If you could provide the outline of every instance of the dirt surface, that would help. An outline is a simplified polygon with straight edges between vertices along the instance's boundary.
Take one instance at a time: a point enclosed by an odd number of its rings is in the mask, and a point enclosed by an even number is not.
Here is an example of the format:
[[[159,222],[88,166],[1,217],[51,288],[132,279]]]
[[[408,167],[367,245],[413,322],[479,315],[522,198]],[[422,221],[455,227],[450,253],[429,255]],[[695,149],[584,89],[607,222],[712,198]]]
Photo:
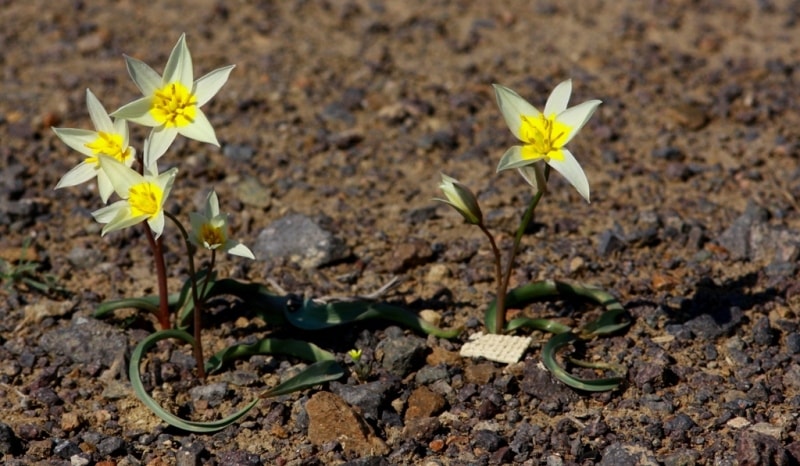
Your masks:
[[[398,1],[165,2],[28,0],[0,2],[0,80],[0,258],[15,260],[28,239],[42,279],[50,277],[69,294],[43,294],[23,284],[7,288],[0,302],[0,457],[5,464],[550,464],[795,464],[800,458],[800,389],[797,266],[800,238],[798,147],[798,7],[791,1]],[[101,205],[93,184],[53,191],[58,179],[82,158],[56,138],[49,126],[91,129],[84,98],[87,87],[111,110],[140,96],[124,70],[123,52],[162,70],[172,45],[185,31],[197,76],[230,63],[238,65],[221,91],[205,108],[221,143],[221,149],[180,138],[162,161],[181,170],[168,206],[179,217],[201,208],[206,190],[213,186],[231,217],[234,236],[250,246],[271,223],[295,212],[319,220],[348,247],[345,259],[305,270],[287,258],[222,259],[219,274],[263,283],[272,280],[287,291],[308,296],[369,294],[397,275],[402,283],[385,298],[415,311],[436,310],[444,327],[466,325],[466,334],[452,341],[429,338],[384,323],[353,326],[335,332],[301,335],[344,357],[348,348],[361,347],[372,370],[365,384],[352,378],[264,402],[242,421],[214,435],[189,434],[170,428],[150,413],[131,391],[125,369],[130,349],[156,327],[154,320],[128,312],[100,322],[90,317],[98,302],[155,293],[151,255],[140,228],[101,236],[89,213]],[[484,238],[447,207],[433,203],[441,171],[475,189],[502,247],[506,249],[531,190],[515,172],[494,173],[499,158],[514,141],[494,102],[491,83],[506,84],[541,108],[551,89],[567,77],[573,79],[573,104],[598,97],[604,103],[570,147],[585,169],[593,192],[589,205],[556,174],[523,245],[512,286],[549,277],[591,283],[613,291],[635,319],[626,332],[588,343],[587,357],[626,365],[626,382],[614,393],[586,394],[564,387],[539,368],[541,346],[549,335],[533,331],[534,345],[522,362],[510,366],[462,359],[455,355],[468,334],[481,330],[482,312],[494,295],[491,254]],[[196,383],[185,347],[161,345],[147,385],[163,403],[197,418],[222,416],[297,367],[298,361],[258,356],[209,381],[227,384],[218,399],[187,394]],[[276,331],[243,310],[217,309],[206,326],[208,352]],[[557,302],[516,311],[579,325],[596,312],[589,306]],[[394,374],[378,344],[384,342],[421,346],[420,358]],[[176,291],[187,274],[176,231],[166,231],[171,288]],[[344,437],[325,437],[336,425],[355,428]],[[146,129],[133,126],[132,141],[140,149]],[[337,421],[321,428],[313,414],[324,413]]]

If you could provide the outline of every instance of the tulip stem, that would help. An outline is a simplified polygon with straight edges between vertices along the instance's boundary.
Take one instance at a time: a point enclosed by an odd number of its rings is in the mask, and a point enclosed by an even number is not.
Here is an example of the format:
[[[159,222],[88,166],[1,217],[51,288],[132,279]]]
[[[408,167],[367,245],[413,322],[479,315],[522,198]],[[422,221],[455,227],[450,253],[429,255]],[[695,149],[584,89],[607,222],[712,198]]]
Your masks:
[[[179,229],[184,240],[187,249],[189,272],[193,305],[193,331],[194,335],[193,354],[196,362],[197,374],[200,379],[206,379],[204,363],[202,339],[202,320],[201,318],[204,301],[198,298],[205,295],[207,283],[211,278],[211,272],[214,262],[214,255],[212,250],[212,260],[209,266],[206,276],[202,294],[198,293],[197,276],[195,272],[193,252],[194,248],[190,241],[187,231],[176,217],[170,213],[165,211],[165,215],[173,221]]]

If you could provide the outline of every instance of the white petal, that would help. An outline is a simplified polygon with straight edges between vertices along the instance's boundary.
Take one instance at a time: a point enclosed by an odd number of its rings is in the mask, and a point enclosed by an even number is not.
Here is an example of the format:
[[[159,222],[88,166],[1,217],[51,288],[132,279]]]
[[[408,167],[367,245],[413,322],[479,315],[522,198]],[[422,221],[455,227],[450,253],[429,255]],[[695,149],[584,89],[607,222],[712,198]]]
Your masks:
[[[579,193],[587,202],[590,202],[590,190],[587,178],[582,168],[570,151],[563,149],[564,161],[559,161],[551,158],[548,164],[562,175]]]
[[[115,191],[121,198],[126,199],[128,198],[131,186],[144,182],[144,178],[136,171],[111,157],[100,155],[99,158],[101,168],[108,176],[113,186]]]
[[[119,211],[117,216],[108,223],[102,230],[101,235],[104,235],[109,232],[123,229],[140,223],[147,218],[146,214],[133,217],[130,216],[129,208],[126,208]]]
[[[558,121],[570,127],[571,130],[564,143],[566,144],[579,132],[602,102],[599,100],[590,100],[568,109],[558,115],[557,120]]]
[[[521,175],[537,192],[546,189],[546,181],[544,177],[543,167],[541,163],[537,163],[521,167],[517,169]]]
[[[91,213],[95,220],[99,223],[103,223],[103,224],[111,222],[118,214],[121,209],[126,209],[128,206],[126,201],[121,200],[112,204],[99,209]]]
[[[152,108],[152,97],[143,97],[127,104],[113,112],[110,116],[132,121],[139,124],[152,127],[160,124],[151,116],[150,111]]]
[[[493,84],[498,105],[507,125],[516,138],[521,140],[520,131],[522,116],[538,117],[541,113],[533,106],[511,89],[497,84]]]
[[[155,233],[156,240],[162,233],[164,228],[165,222],[165,216],[163,210],[153,218],[148,220],[148,224],[153,232]]]
[[[215,146],[219,147],[219,143],[217,139],[213,128],[204,113],[198,108],[194,120],[191,124],[177,128],[177,132],[187,138],[215,145]]]
[[[97,131],[101,131],[107,133],[112,133],[116,132],[113,124],[107,112],[103,106],[93,93],[87,88],[86,95],[87,105],[91,119]]]
[[[522,159],[522,146],[513,146],[506,151],[499,163],[496,171],[499,172],[505,170],[523,167],[524,166],[530,165],[541,159]]]
[[[237,243],[234,241],[230,240],[222,247],[230,254],[235,255],[255,260],[255,257],[250,249],[241,243]]]
[[[52,128],[55,134],[67,145],[71,148],[87,156],[94,156],[93,151],[86,146],[86,145],[95,141],[98,137],[98,133],[94,131],[80,129],[66,128]]]
[[[164,72],[162,83],[164,85],[178,81],[184,85],[187,89],[192,89],[193,81],[192,59],[185,41],[185,32],[181,36],[171,52],[166,66]]]
[[[163,205],[168,197],[170,193],[174,183],[174,181],[179,170],[175,167],[159,175],[156,180],[157,184],[161,187],[163,193],[162,204]]]
[[[129,74],[136,85],[140,90],[144,96],[152,96],[156,90],[160,88],[162,84],[161,76],[145,63],[132,57],[126,55],[124,56]]]
[[[215,70],[202,77],[195,82],[192,92],[197,99],[197,103],[198,107],[202,106],[210,100],[213,96],[217,94],[221,87],[225,84],[229,77],[230,73],[236,65],[231,65],[226,67]]]
[[[178,133],[177,129],[173,127],[170,128],[160,127],[153,130],[148,137],[149,144],[144,153],[144,163],[145,167],[152,167],[160,157],[164,155],[174,140]]]
[[[97,170],[97,177],[98,189],[101,199],[104,204],[107,203],[109,198],[114,191],[113,185],[107,174],[102,170]]]
[[[566,110],[571,93],[572,87],[571,80],[566,80],[556,86],[549,96],[545,106],[544,115],[549,118],[553,115],[557,115]]]
[[[73,186],[83,183],[97,176],[99,171],[94,163],[90,163],[82,162],[66,173],[59,181],[55,188],[56,189]]]
[[[213,190],[208,194],[206,202],[205,211],[206,216],[209,220],[214,218],[219,215],[219,204],[218,197],[215,191]]]

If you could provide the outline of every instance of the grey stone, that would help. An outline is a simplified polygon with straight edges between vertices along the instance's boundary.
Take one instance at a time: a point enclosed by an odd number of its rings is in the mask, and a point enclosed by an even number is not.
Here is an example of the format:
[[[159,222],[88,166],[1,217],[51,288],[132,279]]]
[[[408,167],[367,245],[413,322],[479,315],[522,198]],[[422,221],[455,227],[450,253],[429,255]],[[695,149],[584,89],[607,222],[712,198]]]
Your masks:
[[[717,238],[717,242],[728,251],[732,258],[737,260],[752,259],[754,254],[751,245],[751,231],[758,225],[764,224],[768,218],[768,212],[763,208],[751,201],[744,212]]]
[[[650,451],[640,446],[628,445],[624,445],[620,443],[614,443],[606,447],[602,454],[602,458],[598,465],[605,466],[627,466],[652,465],[654,466],[658,464],[654,454]]]
[[[223,148],[223,154],[224,156],[236,161],[244,161],[242,162],[250,161],[253,157],[255,151],[253,147],[248,145],[234,144],[226,144]]]
[[[75,455],[77,455],[82,452],[79,446],[75,443],[69,440],[63,439],[56,439],[54,448],[53,449],[53,453],[59,457],[64,459],[68,459]]]
[[[97,446],[97,451],[100,455],[105,456],[110,456],[118,453],[122,451],[125,446],[125,442],[122,438],[114,436],[115,437],[108,437],[99,442]]]
[[[208,401],[210,406],[215,406],[221,403],[224,399],[228,391],[228,384],[225,382],[215,383],[194,387],[189,390],[190,395],[193,401],[203,400]]]
[[[697,427],[697,424],[687,415],[683,413],[680,413],[665,422],[664,425],[665,432],[672,437],[678,439],[685,438],[693,428]]]
[[[736,458],[740,466],[772,465],[779,466],[793,464],[787,450],[782,446],[780,441],[772,436],[759,433],[752,431],[747,431],[739,435],[736,444]]]
[[[791,354],[795,354],[800,353],[800,333],[796,332],[793,332],[786,336],[786,343],[787,349]]]
[[[361,413],[366,419],[379,420],[379,409],[385,399],[387,391],[391,388],[391,384],[381,381],[357,385],[347,385],[336,382],[331,382],[330,387],[331,391],[340,397],[351,406],[355,406],[361,409]]]
[[[415,368],[422,359],[426,347],[425,340],[415,336],[404,336],[397,338],[392,338],[384,340],[379,344],[377,349],[383,352],[382,364],[385,369],[391,373],[400,377],[404,377]]]
[[[176,466],[199,466],[201,463],[201,456],[205,453],[205,449],[202,443],[198,442],[193,442],[181,447],[176,454]]]
[[[705,340],[710,340],[729,333],[735,327],[740,323],[743,317],[743,313],[741,309],[735,306],[729,307],[722,307],[715,309],[710,313],[700,315],[686,322],[685,326],[691,330],[699,338]]]
[[[424,385],[432,383],[440,380],[444,380],[448,379],[448,374],[446,366],[442,364],[434,366],[429,366],[427,365],[421,368],[417,373],[415,377],[416,384]]]
[[[606,256],[613,253],[624,250],[626,246],[626,242],[622,236],[613,230],[606,230],[600,234],[598,248],[598,254],[605,257]]]
[[[503,438],[496,432],[488,429],[481,429],[472,433],[472,444],[474,447],[482,449],[489,452],[493,452],[499,449],[505,442]]]
[[[779,336],[777,330],[771,327],[768,316],[763,316],[758,319],[753,327],[753,339],[756,344],[767,346],[775,344]]]
[[[73,247],[67,255],[67,259],[71,265],[77,269],[82,270],[93,268],[103,260],[103,253],[99,250],[81,247]]]
[[[4,423],[0,422],[0,457],[3,455],[14,455],[18,454],[21,448],[21,444],[20,440],[16,435],[11,427]]]
[[[94,319],[75,316],[68,326],[60,327],[43,334],[40,340],[40,346],[49,353],[65,356],[75,363],[82,363],[99,362],[104,367],[109,367],[127,351],[127,340],[124,334],[117,328]]]
[[[350,253],[344,241],[337,237],[326,227],[321,223],[303,214],[290,214],[275,221],[259,233],[253,248],[254,255],[262,260],[272,260],[281,259],[296,262],[302,267],[308,269],[317,267],[346,258]]]

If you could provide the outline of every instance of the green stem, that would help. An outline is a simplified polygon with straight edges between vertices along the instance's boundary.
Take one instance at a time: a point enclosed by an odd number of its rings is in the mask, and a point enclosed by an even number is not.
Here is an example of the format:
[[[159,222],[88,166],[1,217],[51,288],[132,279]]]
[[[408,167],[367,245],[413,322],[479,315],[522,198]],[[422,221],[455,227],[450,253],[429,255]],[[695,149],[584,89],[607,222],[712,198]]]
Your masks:
[[[188,258],[189,272],[191,284],[192,299],[194,304],[193,310],[194,314],[193,316],[194,330],[193,352],[196,363],[198,376],[201,380],[206,378],[204,363],[202,339],[201,338],[201,318],[203,303],[197,298],[199,297],[193,257],[193,246],[189,240],[189,236],[186,230],[177,218],[173,215],[165,211],[165,215],[174,222],[181,232],[186,246]],[[206,278],[207,282],[210,278],[211,269]]]
[[[163,252],[163,244],[162,237],[155,238],[152,231],[147,223],[143,223],[147,239],[153,252],[154,260],[156,269],[157,281],[159,293],[159,308],[157,316],[160,325],[163,330],[167,330],[171,328],[169,313],[169,309],[166,268]]]
[[[497,286],[496,304],[496,308],[498,311],[498,316],[501,309],[504,313],[505,305],[505,294],[502,266],[502,258],[501,253],[496,243],[494,236],[492,235],[482,222],[477,225],[490,241],[490,243],[494,257],[496,282]],[[497,317],[497,323],[502,324],[504,320],[504,317]],[[496,327],[497,333],[502,333],[503,327]]]
[[[509,251],[509,255],[505,264],[505,268],[500,285],[498,287],[495,328],[498,333],[502,333],[505,327],[505,296],[508,289],[514,261],[520,245],[522,237],[532,219],[535,209],[544,193],[544,189],[540,189],[535,195],[530,202],[517,230],[511,250]]]

